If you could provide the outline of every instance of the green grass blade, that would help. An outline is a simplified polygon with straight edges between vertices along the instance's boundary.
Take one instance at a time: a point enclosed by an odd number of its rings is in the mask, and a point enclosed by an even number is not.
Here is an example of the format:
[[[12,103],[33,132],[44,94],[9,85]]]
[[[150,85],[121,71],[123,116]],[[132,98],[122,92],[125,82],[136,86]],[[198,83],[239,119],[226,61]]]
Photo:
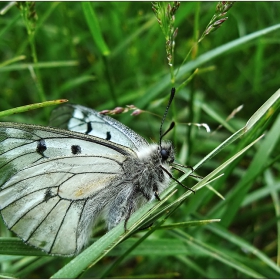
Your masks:
[[[1,237],[0,240],[0,255],[10,255],[29,256],[49,256],[44,252],[34,247],[24,244],[22,240],[18,238],[14,237]]]
[[[82,5],[83,11],[93,39],[99,50],[103,56],[107,56],[111,53],[108,47],[103,38],[99,24],[91,2],[83,2],[81,3]]]
[[[22,55],[15,57],[11,59],[7,60],[4,62],[0,64],[0,68],[1,68],[10,64],[13,64],[15,62],[26,59],[26,56]]]
[[[207,220],[191,221],[188,222],[176,223],[164,225],[158,227],[158,229],[167,229],[184,228],[194,226],[203,226],[212,223],[220,222],[220,219],[211,219]]]
[[[65,99],[58,99],[60,100],[55,100],[42,102],[28,105],[18,107],[7,110],[0,112],[0,117],[8,116],[9,115],[16,114],[20,113],[25,112],[36,109],[50,106],[57,105],[67,102],[69,101]]]
[[[169,233],[179,238],[195,249],[199,250],[205,254],[205,256],[215,259],[228,266],[232,267],[250,277],[255,278],[265,278],[264,276],[251,269],[250,267],[246,266],[240,262],[231,257],[230,255],[226,254],[215,247],[205,243],[186,233],[178,229],[174,230],[173,230]]]
[[[196,261],[192,258],[192,255],[190,258],[184,257],[186,256],[182,256],[178,255],[180,256],[176,256],[177,259],[182,262],[185,266],[190,268],[198,273],[201,277],[202,278],[208,279],[209,277],[209,276],[203,265],[199,266]]]
[[[270,190],[271,198],[272,196],[275,211],[275,215],[276,217],[280,217],[280,202],[279,195],[277,191],[277,182],[271,172],[268,170],[265,175],[265,179],[268,184],[268,189]],[[277,264],[279,268],[280,266],[280,219],[277,219],[277,224],[276,222],[277,230],[277,241],[278,239],[277,248]]]
[[[263,169],[273,150],[280,138],[279,130],[280,124],[280,115],[268,133],[267,133],[262,142],[262,144],[259,148],[249,167],[244,175],[231,193],[231,194],[227,196],[227,200],[221,203],[220,208],[225,202],[228,206],[224,212],[222,218],[222,222],[224,226],[228,226],[236,214],[246,194],[249,190],[252,185],[253,180],[256,176],[260,174]],[[217,210],[208,214],[210,215],[215,214]]]
[[[242,250],[252,254],[262,261],[264,263],[273,270],[280,275],[280,267],[276,265],[273,261],[262,252],[242,238],[232,233],[228,230],[219,225],[212,225],[210,226],[206,226],[210,231],[216,234],[226,240],[232,244],[239,246]]]
[[[31,68],[30,67],[35,69],[50,68],[70,67],[76,66],[80,63],[78,61],[74,60],[70,60],[68,61],[57,61],[41,62],[35,63],[37,64],[31,63],[23,63],[10,65],[1,67],[0,70],[0,72],[9,72],[15,70],[19,71],[22,70],[28,70]]]
[[[253,115],[248,121],[246,125],[246,131],[248,131],[254,127],[257,122],[264,118],[267,119],[273,114],[279,110],[280,106],[280,89],[278,89]]]

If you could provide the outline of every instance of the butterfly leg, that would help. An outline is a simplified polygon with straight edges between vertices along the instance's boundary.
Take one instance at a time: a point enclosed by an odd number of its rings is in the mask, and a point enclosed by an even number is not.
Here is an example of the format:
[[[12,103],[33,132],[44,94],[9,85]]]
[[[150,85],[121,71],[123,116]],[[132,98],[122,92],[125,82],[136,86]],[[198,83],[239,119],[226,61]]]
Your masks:
[[[128,205],[128,210],[126,214],[124,222],[124,227],[126,233],[128,229],[127,228],[127,223],[132,213],[133,208],[131,204],[129,203],[131,205]]]
[[[161,201],[161,200],[157,191],[155,191],[154,194],[157,200],[160,201]]]

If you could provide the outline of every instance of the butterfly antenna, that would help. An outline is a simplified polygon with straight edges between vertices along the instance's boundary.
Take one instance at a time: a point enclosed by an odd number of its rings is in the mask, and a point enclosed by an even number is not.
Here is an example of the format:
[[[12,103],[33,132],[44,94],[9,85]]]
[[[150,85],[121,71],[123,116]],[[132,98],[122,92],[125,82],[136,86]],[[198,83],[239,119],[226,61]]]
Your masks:
[[[175,124],[175,123],[173,120],[172,122],[167,130],[161,135],[161,139],[160,140],[170,131],[174,128]]]
[[[164,135],[166,135],[172,128],[173,130],[173,128],[175,124],[176,123],[172,122],[169,128],[166,132],[162,134],[162,130],[163,124],[167,115],[169,109],[175,95],[175,90],[176,92],[175,88],[172,88],[171,91],[170,98],[164,114],[161,122],[160,129],[160,137],[159,144],[161,147],[161,142]]]

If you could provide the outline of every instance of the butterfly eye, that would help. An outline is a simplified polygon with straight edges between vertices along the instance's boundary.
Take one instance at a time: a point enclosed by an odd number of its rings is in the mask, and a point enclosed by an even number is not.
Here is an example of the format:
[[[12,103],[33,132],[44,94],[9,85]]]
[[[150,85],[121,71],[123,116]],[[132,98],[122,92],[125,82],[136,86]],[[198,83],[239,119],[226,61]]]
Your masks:
[[[168,159],[169,155],[169,151],[165,149],[161,149],[160,153],[161,153],[162,160],[165,161]]]

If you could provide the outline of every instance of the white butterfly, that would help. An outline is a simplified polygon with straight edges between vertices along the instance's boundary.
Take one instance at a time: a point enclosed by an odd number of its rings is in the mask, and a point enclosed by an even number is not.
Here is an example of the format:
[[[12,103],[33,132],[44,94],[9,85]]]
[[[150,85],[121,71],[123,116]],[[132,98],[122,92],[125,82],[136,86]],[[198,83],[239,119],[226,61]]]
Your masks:
[[[69,131],[65,129],[13,123],[0,123],[0,210],[4,221],[8,228],[18,235],[24,242],[39,248],[50,254],[70,256],[79,253],[88,241],[93,226],[100,217],[106,221],[109,230],[124,219],[125,225],[132,213],[145,203],[155,198],[159,199],[159,194],[168,186],[171,175],[171,165],[174,160],[174,152],[171,142],[162,142],[158,144],[149,144],[143,138],[121,123],[107,116],[102,115],[95,111],[82,106],[74,105],[65,105],[57,108],[52,115],[51,123],[77,132]]]

